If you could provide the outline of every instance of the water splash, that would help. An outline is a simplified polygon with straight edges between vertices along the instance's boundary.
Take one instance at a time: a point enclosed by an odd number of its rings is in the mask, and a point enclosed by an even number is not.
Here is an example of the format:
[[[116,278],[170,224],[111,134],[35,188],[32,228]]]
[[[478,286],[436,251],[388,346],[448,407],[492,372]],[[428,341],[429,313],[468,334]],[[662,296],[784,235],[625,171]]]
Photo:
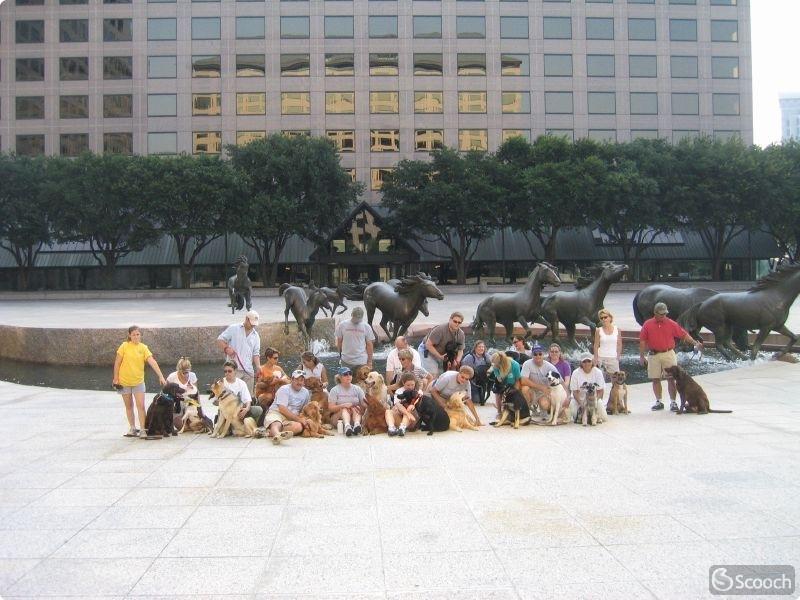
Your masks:
[[[330,353],[330,346],[329,342],[325,339],[312,339],[309,344],[309,350],[317,356]]]

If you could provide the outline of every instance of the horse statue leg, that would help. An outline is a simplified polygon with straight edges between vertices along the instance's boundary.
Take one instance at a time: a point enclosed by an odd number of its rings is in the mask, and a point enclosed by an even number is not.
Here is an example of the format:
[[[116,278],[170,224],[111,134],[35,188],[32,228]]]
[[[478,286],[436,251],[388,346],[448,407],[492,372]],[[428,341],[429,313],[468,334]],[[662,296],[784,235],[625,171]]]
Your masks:
[[[377,337],[377,333],[372,323],[374,318],[375,310],[375,304],[370,300],[364,300],[364,303],[367,315],[367,322],[373,331],[373,334]]]
[[[517,320],[525,332],[525,339],[530,339],[532,335],[531,329],[524,315],[518,315]]]
[[[766,339],[770,332],[770,329],[766,328],[759,331],[754,341],[750,350],[750,359],[754,361],[757,357],[758,352],[760,348]],[[790,345],[791,348],[791,342]]]
[[[565,330],[567,335],[567,339],[568,343],[572,345],[573,347],[577,346],[577,342],[575,337],[576,335],[576,325],[573,323],[564,323]]]
[[[287,306],[284,312],[285,316],[284,335],[289,335],[288,315],[290,310],[289,306]]]
[[[496,316],[493,312],[489,312],[485,320],[486,326],[488,332],[489,340],[493,347],[496,343]]]
[[[387,315],[384,313],[381,318],[380,325],[386,334],[390,342],[393,342],[395,338],[391,336],[393,332],[396,329],[393,322],[391,328],[389,325],[390,322]]]
[[[747,356],[744,354],[731,343],[732,332],[726,324],[724,324],[713,330],[716,346],[720,353],[728,360],[732,362],[738,359],[743,359]]]
[[[798,339],[798,336],[791,331],[784,324],[774,330],[775,331],[789,338],[789,342],[780,350],[779,355],[781,355],[789,353]],[[755,343],[753,346],[754,350],[757,350]]]
[[[245,299],[246,309],[248,311],[250,311],[252,307],[251,294],[251,290],[248,286],[243,293],[244,299]]]
[[[501,322],[505,330],[505,337],[506,341],[510,344],[513,339],[514,325],[514,321],[513,320]]]
[[[339,295],[336,302],[333,307],[334,315],[338,313],[335,312],[337,306],[342,306],[342,310],[337,314],[343,314],[347,311],[347,307],[344,302],[344,298],[340,295]]]

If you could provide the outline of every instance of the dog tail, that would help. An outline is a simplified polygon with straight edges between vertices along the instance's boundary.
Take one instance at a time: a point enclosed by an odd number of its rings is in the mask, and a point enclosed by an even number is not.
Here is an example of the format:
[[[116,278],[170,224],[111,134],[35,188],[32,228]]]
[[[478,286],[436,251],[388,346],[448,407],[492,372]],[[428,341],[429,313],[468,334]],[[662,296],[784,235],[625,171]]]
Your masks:
[[[632,304],[633,306],[633,311],[636,322],[641,326],[645,320],[643,316],[639,307],[639,297],[642,292],[642,289],[635,294]]]
[[[285,291],[290,287],[291,287],[291,284],[287,283],[283,283],[278,287],[279,296],[282,296]]]
[[[721,410],[709,409],[708,412],[711,413],[715,413],[728,414],[734,412],[731,410]]]

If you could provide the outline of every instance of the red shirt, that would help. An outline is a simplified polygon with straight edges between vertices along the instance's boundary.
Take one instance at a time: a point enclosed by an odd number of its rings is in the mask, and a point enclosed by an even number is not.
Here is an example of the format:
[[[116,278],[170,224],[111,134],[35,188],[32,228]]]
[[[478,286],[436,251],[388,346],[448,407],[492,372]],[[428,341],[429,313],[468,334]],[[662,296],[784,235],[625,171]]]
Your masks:
[[[644,341],[649,350],[656,352],[664,352],[674,349],[676,338],[681,339],[688,335],[686,331],[673,320],[667,317],[659,323],[654,317],[647,320],[643,325],[640,334],[640,341]]]

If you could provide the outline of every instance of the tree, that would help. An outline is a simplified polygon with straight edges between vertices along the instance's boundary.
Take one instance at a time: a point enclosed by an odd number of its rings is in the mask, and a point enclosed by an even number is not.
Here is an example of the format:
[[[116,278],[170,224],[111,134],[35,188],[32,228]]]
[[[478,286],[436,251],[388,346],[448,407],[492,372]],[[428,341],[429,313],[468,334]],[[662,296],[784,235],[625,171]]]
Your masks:
[[[325,241],[327,236],[344,217],[361,192],[361,185],[352,181],[348,173],[341,168],[334,145],[326,138],[294,137],[275,134],[243,146],[228,146],[232,164],[240,178],[243,194],[235,211],[233,228],[256,253],[260,266],[260,273],[265,285],[275,283],[278,263],[287,240],[293,235],[301,236],[319,244]]]
[[[185,156],[169,158],[155,156],[144,159],[144,169],[147,175],[142,182],[141,192],[146,201],[149,213],[161,232],[171,237],[175,242],[179,265],[181,287],[189,289],[197,258],[203,249],[225,232],[234,210],[237,190],[236,178],[230,166],[218,158],[202,155],[197,157]]]
[[[52,191],[53,181],[49,178],[52,170],[50,160],[42,157],[33,158],[7,155],[0,155],[0,225],[0,247],[11,253],[18,267],[18,290],[28,289],[30,270],[35,266],[36,260],[43,246],[52,242],[51,220],[54,209]]]
[[[92,255],[103,270],[103,285],[108,288],[113,285],[114,273],[119,260],[131,252],[140,251],[158,238],[159,232],[148,214],[146,202],[141,193],[141,186],[148,174],[143,157],[133,156],[84,154],[76,159],[61,161],[59,165],[63,204],[56,221],[57,238],[62,241],[88,242]]]
[[[494,232],[496,213],[504,209],[499,204],[502,197],[501,188],[494,184],[495,160],[493,156],[473,151],[463,155],[452,149],[446,148],[432,152],[430,162],[403,160],[384,180],[382,190],[382,204],[392,211],[391,226],[400,234],[415,238],[421,243],[440,242],[446,247],[456,271],[457,282],[464,285],[469,264],[477,250],[479,242]]]
[[[800,142],[790,141],[780,145],[770,146],[763,152],[762,171],[766,185],[765,200],[767,204],[762,214],[766,231],[772,235],[781,250],[782,255],[794,262],[800,262]]]

